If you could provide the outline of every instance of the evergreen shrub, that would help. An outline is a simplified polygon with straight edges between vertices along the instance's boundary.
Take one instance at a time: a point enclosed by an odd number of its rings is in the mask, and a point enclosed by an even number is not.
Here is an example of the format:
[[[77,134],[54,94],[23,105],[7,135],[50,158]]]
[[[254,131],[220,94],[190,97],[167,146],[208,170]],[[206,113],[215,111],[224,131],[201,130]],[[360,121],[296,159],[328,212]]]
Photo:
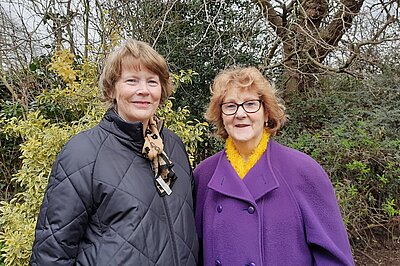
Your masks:
[[[400,122],[400,110],[398,106],[400,100],[399,73],[388,72],[375,75],[365,80],[360,81],[350,77],[336,76],[329,77],[321,82],[320,87],[303,94],[291,95],[286,104],[290,118],[287,125],[278,137],[280,142],[309,154],[321,164],[328,173],[334,185],[343,217],[353,244],[367,244],[375,234],[383,230],[389,232],[394,223],[394,218],[400,216],[400,140],[399,136]],[[394,240],[396,236],[389,234]]]

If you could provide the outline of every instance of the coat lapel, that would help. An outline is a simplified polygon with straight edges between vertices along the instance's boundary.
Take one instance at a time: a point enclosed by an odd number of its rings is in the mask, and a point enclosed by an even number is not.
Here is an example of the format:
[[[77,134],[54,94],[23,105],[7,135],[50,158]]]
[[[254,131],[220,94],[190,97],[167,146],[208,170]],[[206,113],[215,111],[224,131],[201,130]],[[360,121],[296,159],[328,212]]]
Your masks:
[[[279,187],[279,183],[272,168],[270,158],[271,147],[273,141],[271,139],[267,149],[260,159],[249,172],[248,172],[243,180],[241,180],[227,158],[225,152],[221,153],[216,169],[211,179],[208,184],[209,188],[227,196],[244,200],[255,204],[256,201],[268,193]]]
[[[243,181],[252,195],[256,201],[268,193],[279,187],[279,183],[277,179],[270,163],[270,153],[271,147],[270,149],[270,145],[267,150],[261,157],[257,163],[254,166],[246,175]]]
[[[222,152],[220,157],[215,171],[208,184],[209,188],[215,191],[230,197],[241,199],[255,204],[254,198],[246,186],[240,178],[228,160],[226,156],[225,152]]]

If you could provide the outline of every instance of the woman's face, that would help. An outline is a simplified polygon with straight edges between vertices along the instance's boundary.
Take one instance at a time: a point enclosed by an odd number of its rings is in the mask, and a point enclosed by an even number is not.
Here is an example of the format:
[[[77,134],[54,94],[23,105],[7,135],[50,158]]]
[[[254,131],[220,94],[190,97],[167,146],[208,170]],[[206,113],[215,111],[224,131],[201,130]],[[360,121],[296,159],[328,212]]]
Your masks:
[[[236,147],[240,152],[241,147],[254,148],[258,145],[261,140],[265,123],[268,119],[268,117],[261,102],[261,108],[256,113],[247,113],[241,105],[235,114],[231,115],[226,115],[222,113],[223,124],[228,134],[233,140]],[[222,103],[234,103],[239,104],[251,100],[259,100],[260,98],[256,92],[250,89],[231,88],[226,95]]]
[[[159,76],[150,71],[146,68],[142,66],[139,68],[135,68],[132,66],[127,66],[123,64],[120,77],[115,84],[114,92],[112,96],[116,101],[116,106],[118,114],[125,120],[129,122],[142,122],[146,129],[149,120],[155,113],[159,105],[161,96],[161,86]]]

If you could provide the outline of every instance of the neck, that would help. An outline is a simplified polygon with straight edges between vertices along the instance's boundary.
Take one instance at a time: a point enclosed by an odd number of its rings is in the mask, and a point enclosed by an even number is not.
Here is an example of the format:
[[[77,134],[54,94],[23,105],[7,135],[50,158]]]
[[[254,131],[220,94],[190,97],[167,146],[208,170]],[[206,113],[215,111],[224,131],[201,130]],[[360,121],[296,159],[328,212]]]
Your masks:
[[[235,141],[233,140],[235,146],[240,155],[243,159],[245,161],[247,161],[249,157],[253,154],[254,151],[258,146],[261,140],[262,136],[261,134],[255,141],[243,141],[245,142]]]
[[[259,141],[255,144],[256,143],[244,142],[235,142],[234,140],[234,144],[241,157],[242,157],[244,161],[247,161],[248,159],[252,154],[255,149],[258,145]]]

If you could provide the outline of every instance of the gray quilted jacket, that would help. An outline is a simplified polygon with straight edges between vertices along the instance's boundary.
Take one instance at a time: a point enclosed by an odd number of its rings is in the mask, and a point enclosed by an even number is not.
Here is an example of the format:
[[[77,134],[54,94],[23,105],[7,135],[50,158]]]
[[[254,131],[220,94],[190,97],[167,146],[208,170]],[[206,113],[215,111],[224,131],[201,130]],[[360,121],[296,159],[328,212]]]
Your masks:
[[[97,126],[74,137],[65,145],[55,162],[41,208],[36,228],[35,236],[30,265],[90,265],[97,266],[108,265],[197,265],[198,243],[193,214],[193,199],[192,194],[193,182],[191,170],[183,143],[175,134],[164,127],[161,132],[165,147],[165,151],[174,164],[173,170],[177,176],[171,195],[160,197],[156,190],[149,160],[140,155],[144,140],[142,134],[142,123],[128,123],[123,121],[110,109]]]

